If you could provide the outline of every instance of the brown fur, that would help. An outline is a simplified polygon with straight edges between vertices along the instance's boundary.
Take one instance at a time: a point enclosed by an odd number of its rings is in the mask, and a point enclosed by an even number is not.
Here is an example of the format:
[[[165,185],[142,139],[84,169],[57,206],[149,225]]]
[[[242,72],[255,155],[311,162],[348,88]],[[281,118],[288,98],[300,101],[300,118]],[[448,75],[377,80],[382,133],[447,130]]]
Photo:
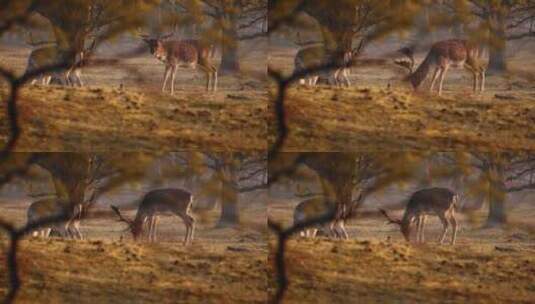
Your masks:
[[[217,88],[217,68],[213,64],[210,57],[211,47],[204,46],[197,40],[173,40],[151,39],[143,39],[148,45],[152,54],[166,65],[162,90],[164,91],[169,76],[171,76],[171,93],[174,93],[174,80],[177,66],[195,68],[198,66],[202,69],[206,76],[207,81],[206,85],[206,89],[215,91]]]
[[[439,83],[439,94],[441,96],[443,79],[449,67],[464,67],[472,72],[474,79],[474,91],[477,91],[477,81],[481,78],[481,91],[484,90],[485,67],[482,65],[480,57],[482,49],[478,46],[465,40],[455,39],[451,39],[438,42],[433,44],[429,52],[424,60],[419,66],[414,73],[407,77],[407,80],[410,81],[414,89],[417,89],[426,78],[431,68],[435,68],[431,89],[432,90],[437,79],[440,78]]]

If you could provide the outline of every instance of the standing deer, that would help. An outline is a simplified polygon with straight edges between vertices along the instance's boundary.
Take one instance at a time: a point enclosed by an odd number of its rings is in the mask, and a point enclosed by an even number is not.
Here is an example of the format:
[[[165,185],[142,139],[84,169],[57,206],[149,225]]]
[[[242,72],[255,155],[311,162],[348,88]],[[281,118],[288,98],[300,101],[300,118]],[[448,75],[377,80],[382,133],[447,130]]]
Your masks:
[[[213,46],[204,46],[199,40],[165,40],[166,37],[154,38],[149,38],[146,36],[142,36],[144,41],[149,47],[152,55],[165,64],[164,78],[162,88],[163,93],[170,75],[171,77],[171,94],[174,94],[174,86],[176,71],[177,67],[183,67],[195,69],[198,65],[206,75],[206,90],[216,91],[218,79],[217,69],[211,60]]]
[[[118,217],[120,221],[127,223],[135,241],[143,234],[143,225],[148,224],[148,238],[149,242],[155,242],[159,215],[166,212],[172,213],[180,217],[183,221],[186,227],[186,233],[184,241],[184,246],[192,242],[194,234],[195,219],[190,214],[194,197],[190,192],[180,189],[167,188],[163,189],[153,190],[147,193],[143,198],[138,208],[136,216],[134,220],[128,219],[123,216],[117,207],[112,205],[111,207]]]
[[[316,197],[301,202],[294,208],[294,224],[302,222],[325,215],[331,208],[335,208],[332,203],[330,203],[322,197]],[[315,238],[318,231],[320,229],[327,235],[342,239],[348,239],[349,237],[345,227],[344,220],[341,215],[346,209],[342,206],[336,210],[337,213],[334,220],[327,224],[314,227],[310,227],[300,232],[300,237]]]
[[[320,76],[325,77],[334,83],[335,85],[340,86],[344,85],[348,88],[351,84],[349,80],[350,68],[350,64],[354,55],[353,51],[348,51],[343,54],[343,59],[341,63],[341,67],[336,68],[325,71],[310,73],[298,81],[303,85],[315,86]],[[294,59],[295,72],[299,72],[319,67],[326,64],[332,60],[332,55],[328,54],[323,46],[311,46],[299,50]]]
[[[416,192],[411,196],[407,205],[402,220],[392,219],[385,210],[380,209],[380,212],[387,218],[390,223],[399,225],[402,233],[406,240],[410,242],[411,225],[415,221],[417,233],[416,243],[424,243],[424,228],[427,215],[437,215],[443,224],[443,231],[439,241],[440,245],[443,243],[450,224],[452,225],[453,231],[451,242],[452,246],[455,243],[458,226],[455,216],[455,209],[460,197],[450,190],[445,188],[428,188]]]
[[[407,80],[410,81],[414,89],[417,89],[427,76],[431,67],[434,67],[434,72],[430,88],[431,93],[438,78],[439,83],[438,88],[438,96],[442,94],[443,83],[446,73],[450,67],[464,67],[472,73],[473,77],[473,90],[475,93],[484,91],[485,83],[485,74],[486,68],[482,62],[481,56],[483,51],[481,46],[477,45],[466,40],[455,39],[451,39],[438,42],[433,44],[427,56],[414,73],[407,77]]]
[[[82,210],[82,204],[77,204],[74,208],[68,220],[64,222],[51,224],[46,226],[41,227],[36,231],[32,232],[34,237],[41,236],[39,237],[48,238],[52,229],[56,229],[58,231],[64,236],[82,240],[84,238],[79,229]],[[70,202],[66,200],[54,198],[46,198],[33,202],[30,206],[27,212],[27,219],[28,223],[33,223],[48,217],[59,215],[69,207]]]

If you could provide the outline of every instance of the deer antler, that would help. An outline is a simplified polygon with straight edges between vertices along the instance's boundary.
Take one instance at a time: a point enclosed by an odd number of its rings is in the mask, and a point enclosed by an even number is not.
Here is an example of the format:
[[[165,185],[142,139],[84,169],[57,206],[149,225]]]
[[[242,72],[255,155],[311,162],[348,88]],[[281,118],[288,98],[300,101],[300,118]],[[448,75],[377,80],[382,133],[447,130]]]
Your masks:
[[[392,219],[387,213],[384,209],[379,209],[380,213],[384,215],[387,219],[389,224],[396,224],[401,225],[401,220]]]
[[[414,56],[414,51],[409,47],[402,47],[404,48],[400,48],[397,52],[405,56],[408,60],[409,61],[401,59],[394,60],[394,63],[398,65],[407,69],[411,75],[413,72],[414,67],[415,63]]]
[[[122,216],[121,212],[119,210],[116,206],[112,205],[111,204],[111,208],[116,214],[119,218],[118,222],[124,222],[128,224],[130,226],[132,225],[132,221]]]

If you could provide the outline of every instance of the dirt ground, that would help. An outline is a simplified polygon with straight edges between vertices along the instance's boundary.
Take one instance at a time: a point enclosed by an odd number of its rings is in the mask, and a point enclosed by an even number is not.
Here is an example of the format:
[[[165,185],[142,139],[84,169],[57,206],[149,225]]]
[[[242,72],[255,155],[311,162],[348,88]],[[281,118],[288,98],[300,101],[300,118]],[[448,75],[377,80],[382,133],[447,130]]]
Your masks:
[[[444,95],[440,97],[426,92],[427,82],[419,92],[415,92],[402,81],[406,74],[392,66],[376,66],[354,67],[351,77],[352,88],[335,88],[324,85],[312,88],[295,85],[287,93],[286,106],[289,135],[283,150],[292,151],[321,151],[405,149],[434,149],[438,150],[459,149],[521,149],[535,149],[535,78],[531,69],[535,63],[535,58],[531,52],[520,52],[510,59],[511,73],[504,76],[488,75],[486,91],[479,96],[471,93],[471,75],[459,69],[452,69],[448,72],[444,85]],[[293,58],[297,48],[271,47],[269,65],[288,74],[293,70]],[[269,118],[269,139],[273,143],[277,131],[273,114]],[[422,62],[424,53],[416,57],[417,63]],[[272,97],[275,91],[274,85],[271,90]],[[270,113],[274,112],[270,103]]]
[[[111,217],[83,220],[81,230],[87,239],[83,241],[64,240],[57,238],[46,240],[28,238],[21,243],[19,257],[23,287],[17,299],[17,303],[113,303],[266,303],[267,271],[266,258],[268,253],[265,228],[266,208],[256,204],[242,210],[243,224],[235,228],[214,228],[218,212],[195,216],[198,220],[193,245],[184,247],[182,243],[185,231],[183,223],[177,217],[164,216],[160,222],[158,243],[133,242],[128,234],[123,232],[125,226]],[[1,204],[2,217],[14,219],[21,225],[25,222],[26,204]],[[1,240],[3,244],[0,254],[0,273],[5,273],[5,240]],[[1,275],[0,280],[0,298],[6,293],[6,275]],[[126,211],[126,216],[134,216],[135,210]]]
[[[535,298],[535,235],[513,228],[508,230],[494,229],[481,229],[479,225],[473,225],[461,214],[460,219],[461,229],[455,246],[437,244],[441,229],[438,219],[431,218],[426,228],[426,245],[407,245],[397,227],[386,225],[383,218],[357,218],[347,225],[350,241],[339,241],[322,238],[312,240],[294,237],[287,246],[287,261],[290,283],[285,303],[532,303]],[[289,225],[296,202],[284,200],[271,200],[267,214],[274,219]],[[530,222],[535,212],[532,206],[524,205],[511,213],[511,221]],[[271,280],[269,292],[274,293],[274,284]],[[393,212],[392,216],[401,216],[401,212]],[[273,238],[269,243],[272,249],[275,243]],[[484,216],[484,211],[479,215]]]
[[[95,59],[121,59],[117,64],[84,68],[82,78],[88,88],[71,88],[59,86],[43,86],[25,87],[18,102],[21,114],[22,137],[15,149],[22,151],[43,151],[154,150],[203,149],[218,150],[228,149],[257,150],[266,148],[267,126],[266,120],[267,100],[265,66],[265,48],[257,48],[263,42],[256,42],[256,49],[250,44],[242,46],[242,73],[238,76],[220,75],[218,93],[209,93],[204,90],[204,74],[190,69],[178,69],[174,95],[160,92],[164,66],[151,56],[148,51],[127,58],[119,57],[118,52],[139,48],[139,43],[130,42],[117,45],[102,46]],[[0,45],[0,65],[20,75],[24,72],[31,47]],[[6,142],[8,132],[4,110],[0,115],[0,142]],[[0,96],[3,100],[7,92],[6,85],[0,82]],[[216,54],[216,65],[219,58]]]

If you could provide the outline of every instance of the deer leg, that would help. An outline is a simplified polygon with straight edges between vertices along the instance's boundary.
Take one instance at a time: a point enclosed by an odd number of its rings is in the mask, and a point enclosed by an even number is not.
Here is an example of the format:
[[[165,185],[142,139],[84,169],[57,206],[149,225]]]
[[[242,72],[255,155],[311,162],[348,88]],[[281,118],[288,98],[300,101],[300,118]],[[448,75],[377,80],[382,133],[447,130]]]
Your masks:
[[[313,75],[312,82],[312,86],[316,86],[319,79],[319,75],[315,75],[314,77]]]
[[[162,92],[165,92],[166,83],[167,83],[171,67],[168,65],[166,65],[164,75],[163,85],[162,88]]]
[[[455,244],[458,227],[458,224],[455,217],[454,211],[452,210],[450,214],[450,218],[449,219],[452,226],[453,233],[452,236],[451,245],[453,245]]]
[[[154,216],[153,225],[153,242],[156,242],[157,240],[157,230],[159,219],[159,217],[158,216]]]
[[[157,217],[154,215],[150,217],[150,225],[149,236],[150,240],[149,240],[152,244],[155,240],[155,235],[156,223]]]
[[[421,220],[421,215],[418,215],[416,218],[415,222],[416,230],[416,243],[420,243]]]
[[[83,87],[84,85],[81,78],[81,71],[80,69],[76,69],[75,71],[74,69],[74,74],[77,80],[78,84],[79,87]]]
[[[77,236],[79,240],[83,240],[84,238],[81,232],[79,226],[80,228],[80,221],[75,221],[74,223],[74,227],[77,234]]]
[[[421,243],[425,243],[425,236],[424,238],[425,231],[426,215],[423,215],[421,221],[421,234],[420,239]]]
[[[438,95],[440,96],[442,95],[442,91],[444,79],[448,68],[446,67],[444,68],[441,69],[441,70],[439,82],[439,88]]]
[[[213,90],[214,92],[217,91],[218,81],[218,73],[217,69],[214,68],[213,75],[214,82],[213,86]]]
[[[472,71],[473,79],[473,89],[474,93],[477,93],[478,91],[478,79],[479,75],[478,72],[474,71]]]
[[[50,85],[52,78],[52,76],[48,75],[46,76],[44,76],[43,81],[43,85]]]
[[[192,241],[194,236],[195,220],[191,215],[187,214],[176,214],[180,217],[181,217],[186,227],[186,232],[184,240],[184,245],[189,245]]]
[[[343,70],[343,74],[346,81],[347,87],[350,87],[351,85],[351,83],[349,79],[350,72],[350,68],[346,68]]]
[[[335,85],[338,87],[342,87],[342,82],[340,80],[341,69],[337,69],[334,73],[334,77]]]
[[[483,70],[485,69],[481,70],[480,74],[481,74],[480,91],[480,92],[484,92],[485,83],[485,79],[486,75],[485,74],[485,70]]]
[[[440,219],[443,225],[443,231],[439,241],[440,245],[441,243],[442,245],[444,240],[448,229],[449,223],[447,219],[444,214],[440,214],[442,215],[439,215],[439,219]]]
[[[172,67],[171,72],[171,93],[173,96],[174,92],[175,79],[177,67],[176,65]]]
[[[344,221],[340,221],[339,226],[340,230],[342,235],[345,240],[349,239],[349,236],[345,228],[345,226]]]
[[[433,90],[440,71],[440,67],[436,67],[433,75],[432,80],[429,91],[432,92]]]
[[[67,87],[68,86],[74,86],[74,84],[71,80],[71,77],[72,69],[69,69],[64,75]]]

